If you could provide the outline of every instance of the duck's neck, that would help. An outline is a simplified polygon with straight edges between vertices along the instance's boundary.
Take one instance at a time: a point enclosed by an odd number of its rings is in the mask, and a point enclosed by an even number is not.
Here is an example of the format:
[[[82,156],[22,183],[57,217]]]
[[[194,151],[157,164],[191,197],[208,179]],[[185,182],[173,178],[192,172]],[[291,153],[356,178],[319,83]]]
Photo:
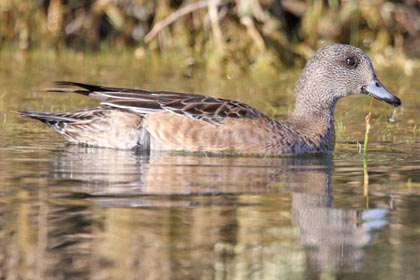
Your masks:
[[[303,144],[310,149],[321,152],[331,151],[334,149],[335,139],[334,114],[335,102],[327,107],[321,108],[307,107],[309,106],[300,107],[301,104],[296,104],[295,110],[287,121],[287,125],[294,128],[298,132]]]

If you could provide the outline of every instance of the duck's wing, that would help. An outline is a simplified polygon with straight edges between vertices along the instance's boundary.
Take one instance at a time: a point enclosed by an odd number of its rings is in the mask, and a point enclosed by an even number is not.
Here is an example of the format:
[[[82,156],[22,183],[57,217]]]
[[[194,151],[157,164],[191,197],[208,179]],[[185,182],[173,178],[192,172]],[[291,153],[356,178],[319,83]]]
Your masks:
[[[107,87],[73,82],[61,81],[55,83],[61,87],[45,89],[51,92],[72,92],[88,96],[101,101],[101,105],[117,108],[144,115],[160,111],[166,111],[215,124],[222,124],[226,119],[237,118],[255,118],[264,116],[259,111],[252,107],[241,102],[218,98],[209,97],[190,93],[180,93],[161,91],[150,91],[135,89]]]

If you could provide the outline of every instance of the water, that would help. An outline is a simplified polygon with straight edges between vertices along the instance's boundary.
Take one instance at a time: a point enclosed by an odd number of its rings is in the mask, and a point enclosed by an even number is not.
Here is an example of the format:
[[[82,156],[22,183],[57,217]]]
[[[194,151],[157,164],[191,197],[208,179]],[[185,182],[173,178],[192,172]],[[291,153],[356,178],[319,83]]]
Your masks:
[[[333,156],[288,158],[212,157],[158,153],[139,155],[131,152],[66,145],[62,139],[40,123],[18,117],[13,111],[18,109],[39,110],[67,110],[97,104],[80,96],[39,93],[36,88],[50,86],[53,80],[73,80],[119,86],[127,86],[201,93],[242,100],[279,119],[290,113],[297,71],[289,71],[282,77],[220,79],[220,75],[207,76],[195,70],[192,80],[184,78],[182,73],[187,67],[182,60],[151,61],[136,61],[123,56],[85,57],[70,55],[57,57],[50,55],[20,57],[3,55],[1,59],[0,74],[0,192],[0,277],[10,279],[317,279],[417,279],[420,274],[420,152],[418,110],[420,101],[416,98],[419,88],[414,76],[409,78],[385,69],[378,74],[384,84],[401,97],[404,106],[395,113],[395,122],[388,123],[393,107],[361,96],[340,101],[336,112],[337,146]],[[358,153],[357,141],[364,142],[364,116],[372,110],[367,158]]]

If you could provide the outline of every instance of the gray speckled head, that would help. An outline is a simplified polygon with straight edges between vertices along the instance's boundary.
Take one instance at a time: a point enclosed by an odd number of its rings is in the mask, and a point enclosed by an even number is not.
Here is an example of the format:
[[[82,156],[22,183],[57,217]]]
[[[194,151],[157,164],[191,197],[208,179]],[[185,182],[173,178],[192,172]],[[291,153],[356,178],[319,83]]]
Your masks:
[[[396,106],[401,104],[400,100],[388,91],[377,78],[370,58],[360,49],[349,45],[337,44],[330,44],[318,50],[314,56],[308,61],[296,86],[296,103],[295,114],[305,114],[311,112],[319,113],[326,110],[331,114],[334,109],[337,100],[343,97],[355,94],[370,94],[374,97]]]

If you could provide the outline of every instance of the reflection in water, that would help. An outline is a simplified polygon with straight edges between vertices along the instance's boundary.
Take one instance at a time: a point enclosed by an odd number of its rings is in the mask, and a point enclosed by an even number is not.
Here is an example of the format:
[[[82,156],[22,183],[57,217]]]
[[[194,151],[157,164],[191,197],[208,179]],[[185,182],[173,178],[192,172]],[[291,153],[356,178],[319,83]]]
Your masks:
[[[57,279],[82,279],[89,275],[90,267],[90,261],[93,254],[91,246],[93,238],[93,231],[92,214],[89,207],[84,206],[55,206],[49,208],[49,212],[46,218],[46,228],[42,229],[47,231],[45,236],[46,248],[48,253],[44,256],[47,260],[44,274]],[[45,278],[41,275],[40,280]]]
[[[26,267],[36,267],[38,278],[47,279],[179,279],[216,278],[220,279],[241,278],[305,278],[309,273],[358,271],[361,267],[365,245],[372,239],[371,231],[386,224],[386,209],[375,209],[363,212],[352,209],[334,208],[332,193],[332,158],[246,158],[159,154],[135,155],[131,152],[70,146],[63,151],[58,152],[49,169],[47,190],[40,190],[40,203],[30,211],[21,208],[18,228],[8,231],[3,226],[1,242],[7,252],[3,253],[2,270],[8,277]],[[12,250],[17,263],[4,261]],[[19,241],[9,243],[15,231]],[[2,209],[3,215],[7,215],[8,209]]]

